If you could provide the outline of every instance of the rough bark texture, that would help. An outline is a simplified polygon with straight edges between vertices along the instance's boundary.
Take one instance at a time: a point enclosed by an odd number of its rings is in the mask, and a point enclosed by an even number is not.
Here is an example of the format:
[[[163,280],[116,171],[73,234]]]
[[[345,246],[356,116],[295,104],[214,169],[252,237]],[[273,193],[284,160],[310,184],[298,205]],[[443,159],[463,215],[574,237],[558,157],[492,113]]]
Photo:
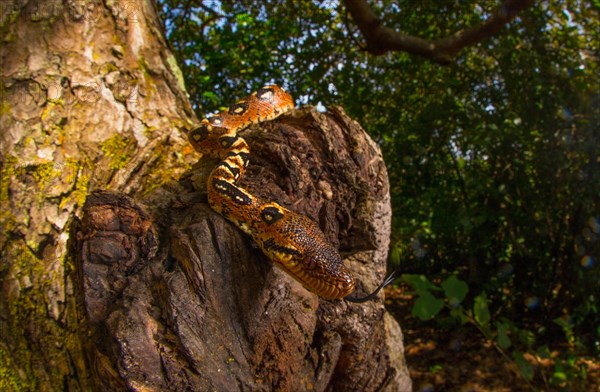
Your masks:
[[[81,295],[87,314],[89,337],[86,342],[98,389],[125,388],[156,390],[349,391],[410,391],[410,381],[404,361],[401,332],[395,320],[386,314],[382,299],[363,304],[321,300],[270,263],[245,235],[209,208],[202,189],[213,163],[201,161],[183,182],[160,189],[145,199],[143,210],[130,199],[111,193],[96,193],[89,199],[79,233]],[[344,261],[358,276],[358,295],[373,290],[384,277],[391,219],[388,178],[380,151],[364,131],[338,108],[324,115],[309,107],[245,132],[252,151],[251,166],[242,184],[259,196],[276,200],[315,219],[335,243],[339,243],[346,256]]]
[[[149,2],[115,1],[2,1],[0,9],[0,108],[0,377],[0,390],[88,390],[87,372],[80,346],[72,277],[73,263],[67,251],[71,224],[79,214],[89,192],[94,189],[112,188],[134,195],[144,193],[188,168],[184,161],[195,156],[179,129],[195,120],[182,85],[177,79],[177,66],[164,41],[153,5]]]

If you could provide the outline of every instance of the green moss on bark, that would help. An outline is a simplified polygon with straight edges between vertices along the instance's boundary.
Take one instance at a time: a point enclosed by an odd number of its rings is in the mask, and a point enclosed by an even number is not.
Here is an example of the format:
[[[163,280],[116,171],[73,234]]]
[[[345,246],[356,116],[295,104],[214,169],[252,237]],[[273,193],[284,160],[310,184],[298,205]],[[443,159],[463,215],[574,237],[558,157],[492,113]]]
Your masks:
[[[60,290],[66,290],[66,274],[62,255],[56,255],[54,241],[44,244],[30,243],[17,232],[18,225],[12,211],[27,207],[14,205],[16,199],[9,199],[11,183],[24,174],[29,173],[41,190],[60,174],[52,164],[42,164],[32,168],[19,167],[17,158],[9,155],[3,160],[0,175],[0,240],[0,308],[2,315],[0,324],[0,391],[48,391],[63,390],[71,381],[79,385],[82,381],[75,377],[86,372],[79,342],[74,298]],[[68,197],[78,197],[87,194],[87,181],[77,177],[82,195],[72,192]],[[69,165],[79,165],[74,159]]]
[[[109,168],[113,170],[118,170],[124,168],[131,159],[130,152],[128,147],[130,143],[129,139],[117,134],[104,141],[101,145],[102,152],[109,158]]]

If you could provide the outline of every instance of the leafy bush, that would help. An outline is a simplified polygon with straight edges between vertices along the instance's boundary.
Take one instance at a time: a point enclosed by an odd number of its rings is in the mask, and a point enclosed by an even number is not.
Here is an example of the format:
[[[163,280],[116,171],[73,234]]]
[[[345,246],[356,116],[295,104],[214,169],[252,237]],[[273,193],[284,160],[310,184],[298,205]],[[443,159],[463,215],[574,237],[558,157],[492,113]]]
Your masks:
[[[454,275],[447,277],[438,285],[427,279],[424,275],[404,274],[401,279],[412,288],[416,297],[411,314],[423,321],[435,320],[443,327],[468,324],[476,328],[508,361],[513,363],[524,380],[533,388],[532,381],[537,372],[546,386],[565,390],[584,381],[586,377],[586,364],[575,359],[581,353],[580,340],[572,333],[573,326],[561,318],[554,320],[560,326],[568,338],[569,344],[568,348],[559,354],[553,355],[548,345],[538,342],[539,330],[530,330],[500,315],[493,317],[490,309],[492,305],[485,292],[481,292],[470,300],[467,296],[469,289],[468,284]],[[552,360],[553,366],[549,372],[540,362]],[[454,324],[448,323],[449,318]]]

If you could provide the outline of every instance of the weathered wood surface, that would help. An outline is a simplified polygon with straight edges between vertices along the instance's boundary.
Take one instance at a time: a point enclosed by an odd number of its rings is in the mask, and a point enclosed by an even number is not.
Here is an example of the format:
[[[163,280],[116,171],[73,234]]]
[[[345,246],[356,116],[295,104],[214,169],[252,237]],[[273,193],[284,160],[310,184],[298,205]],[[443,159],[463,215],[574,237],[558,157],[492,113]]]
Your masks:
[[[208,207],[204,190],[206,177],[214,163],[202,159],[188,176],[178,183],[163,187],[139,202],[113,193],[99,192],[89,197],[78,232],[77,255],[79,297],[85,322],[83,341],[97,389],[228,391],[300,391],[406,391],[411,389],[399,325],[385,310],[382,297],[364,304],[321,300],[268,261],[244,234]],[[357,275],[357,296],[372,291],[384,278],[391,223],[388,179],[381,153],[367,134],[338,107],[325,114],[306,107],[272,122],[253,127],[244,133],[251,147],[251,164],[242,185],[258,196],[274,200],[317,221],[332,243],[339,245],[344,261]]]

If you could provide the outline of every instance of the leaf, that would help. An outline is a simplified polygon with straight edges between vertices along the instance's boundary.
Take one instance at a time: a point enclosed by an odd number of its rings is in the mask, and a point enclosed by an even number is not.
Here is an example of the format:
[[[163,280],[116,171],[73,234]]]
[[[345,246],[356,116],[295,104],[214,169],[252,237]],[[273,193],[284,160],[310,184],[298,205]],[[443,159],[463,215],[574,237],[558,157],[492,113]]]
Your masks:
[[[566,382],[567,381],[567,377],[566,373],[562,372],[554,372],[552,375],[550,380],[552,384],[556,385],[560,385]]]
[[[475,298],[473,309],[475,319],[481,326],[485,326],[489,323],[490,319],[490,315],[488,305],[488,301],[484,292]]]
[[[433,374],[443,371],[443,366],[439,364],[435,364],[429,368],[429,372]]]
[[[450,310],[450,316],[459,321],[461,325],[467,324],[471,321],[465,313],[465,311],[462,307],[458,307]]]
[[[443,306],[443,300],[437,298],[427,291],[424,291],[417,299],[414,304],[412,310],[412,315],[424,321],[432,319],[435,315],[439,313]]]
[[[497,335],[496,340],[499,346],[502,350],[505,350],[509,348],[512,344],[510,337],[508,335],[509,326],[508,322],[496,322],[497,331]]]
[[[452,275],[444,281],[441,285],[447,298],[448,298],[450,305],[454,307],[458,306],[464,299],[469,289],[467,283],[457,278],[456,276]]]
[[[553,319],[553,322],[562,328],[563,330],[564,331],[572,329],[571,321],[570,318],[566,317],[562,316],[564,317],[560,317]]]
[[[532,380],[534,375],[535,370],[533,366],[527,361],[525,359],[522,352],[514,352],[513,357],[520,371],[524,378],[528,380]]]
[[[526,345],[527,347],[531,347],[535,344],[536,338],[535,333],[529,330],[525,329],[519,329],[518,332],[518,340],[522,343]]]
[[[203,100],[204,99],[209,101],[213,104],[216,104],[218,101],[219,100],[217,95],[213,92],[209,91],[206,91],[202,93]]]
[[[439,290],[439,288],[428,280],[424,275],[403,274],[401,278],[405,282],[411,286],[417,293],[417,294],[422,295],[430,291]]]

